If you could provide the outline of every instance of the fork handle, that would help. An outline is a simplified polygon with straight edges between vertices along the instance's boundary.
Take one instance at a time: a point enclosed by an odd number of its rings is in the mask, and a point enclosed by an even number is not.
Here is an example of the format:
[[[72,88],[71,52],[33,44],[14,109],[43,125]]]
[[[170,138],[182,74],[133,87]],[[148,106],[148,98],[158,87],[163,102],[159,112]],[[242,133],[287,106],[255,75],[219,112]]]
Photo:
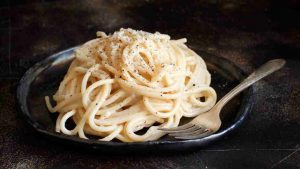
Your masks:
[[[269,61],[257,69],[247,77],[247,78],[234,88],[228,93],[220,100],[217,103],[215,107],[222,109],[223,106],[235,96],[245,89],[250,86],[254,83],[265,77],[278,70],[284,66],[286,62],[284,59],[275,59]]]

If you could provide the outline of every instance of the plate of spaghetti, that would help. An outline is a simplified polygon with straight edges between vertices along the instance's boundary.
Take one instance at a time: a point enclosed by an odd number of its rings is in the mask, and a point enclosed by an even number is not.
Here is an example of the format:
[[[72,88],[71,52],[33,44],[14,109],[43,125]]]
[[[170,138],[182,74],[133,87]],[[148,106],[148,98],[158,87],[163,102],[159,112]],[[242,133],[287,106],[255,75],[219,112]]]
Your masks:
[[[186,45],[187,39],[183,38],[175,40],[168,35],[157,32],[152,33],[130,29],[121,29],[109,35],[103,32],[97,32],[97,38],[86,42],[82,45],[65,50],[50,56],[38,63],[27,71],[22,78],[18,87],[17,96],[23,116],[34,129],[48,138],[74,145],[113,153],[143,151],[174,150],[184,150],[205,145],[219,139],[239,126],[251,109],[253,88],[251,88],[232,100],[222,112],[222,127],[217,133],[201,139],[187,140],[176,140],[168,136],[162,131],[158,130],[159,127],[169,128],[183,124],[190,120],[194,117],[211,109],[219,98],[225,94],[235,85],[244,78],[244,73],[236,66],[226,59],[208,54],[202,51],[198,51],[196,47],[191,48]]]

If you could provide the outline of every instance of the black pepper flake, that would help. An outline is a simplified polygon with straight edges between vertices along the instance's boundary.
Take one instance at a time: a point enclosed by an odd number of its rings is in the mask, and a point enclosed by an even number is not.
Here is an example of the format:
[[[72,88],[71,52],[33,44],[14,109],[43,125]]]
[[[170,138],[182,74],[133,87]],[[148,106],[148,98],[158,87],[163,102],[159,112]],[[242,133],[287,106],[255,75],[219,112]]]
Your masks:
[[[192,85],[195,86],[195,84]]]

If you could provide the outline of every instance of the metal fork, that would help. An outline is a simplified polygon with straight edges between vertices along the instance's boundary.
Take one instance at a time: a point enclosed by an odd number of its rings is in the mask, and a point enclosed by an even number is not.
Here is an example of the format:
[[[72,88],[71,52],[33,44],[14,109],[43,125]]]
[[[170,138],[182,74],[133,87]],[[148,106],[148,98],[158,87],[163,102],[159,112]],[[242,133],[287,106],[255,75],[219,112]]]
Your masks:
[[[159,129],[178,139],[193,139],[205,137],[210,135],[214,133],[219,129],[221,125],[220,114],[221,110],[226,103],[239,93],[256,82],[272,73],[277,70],[283,67],[285,63],[285,59],[275,59],[269,61],[260,67],[252,73],[243,81],[239,85],[234,88],[215,104],[215,106],[207,112],[199,115],[192,120],[188,123],[184,125],[172,128],[159,128]]]

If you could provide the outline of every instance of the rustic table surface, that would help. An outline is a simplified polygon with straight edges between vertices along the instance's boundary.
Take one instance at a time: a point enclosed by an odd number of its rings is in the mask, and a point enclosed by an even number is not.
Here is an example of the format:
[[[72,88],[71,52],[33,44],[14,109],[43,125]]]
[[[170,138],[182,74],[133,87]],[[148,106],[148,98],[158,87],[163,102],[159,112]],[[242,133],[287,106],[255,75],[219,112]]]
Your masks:
[[[0,6],[0,168],[170,168],[272,168],[300,168],[300,36],[300,2],[293,0],[276,2],[270,1],[249,2],[236,0],[221,1],[213,0],[186,1],[178,0],[155,1],[151,0],[110,1],[100,0],[81,1],[27,0],[2,0]],[[95,37],[95,31],[100,30],[110,33],[122,27],[129,27],[153,32],[157,31],[169,34],[175,38],[186,37],[190,46],[197,45],[201,50],[230,60],[246,72],[250,73],[255,68],[270,59],[281,57],[287,60],[286,66],[281,70],[255,85],[256,90],[255,101],[252,111],[240,128],[223,139],[208,146],[188,153],[181,152],[170,154],[155,153],[151,154],[121,155],[110,155],[78,150],[74,147],[66,146],[50,141],[34,132],[24,121],[19,114],[16,102],[15,93],[19,79],[28,68],[38,61],[58,51],[77,45]]]

